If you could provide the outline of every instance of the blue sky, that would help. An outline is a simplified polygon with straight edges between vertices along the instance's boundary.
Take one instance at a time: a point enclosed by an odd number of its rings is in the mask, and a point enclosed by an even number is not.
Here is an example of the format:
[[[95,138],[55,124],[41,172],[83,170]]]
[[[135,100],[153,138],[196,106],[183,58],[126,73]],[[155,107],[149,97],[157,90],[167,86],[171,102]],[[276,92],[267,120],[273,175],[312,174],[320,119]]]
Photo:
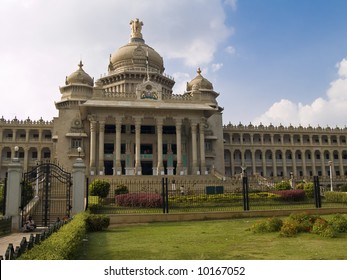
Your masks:
[[[82,58],[85,71],[96,79],[106,72],[109,55],[128,42],[130,33],[129,21],[137,17],[144,22],[142,33],[147,44],[155,48],[163,57],[167,74],[176,77],[175,93],[182,93],[186,83],[195,77],[197,67],[201,67],[203,76],[212,82],[216,91],[220,93],[218,100],[220,106],[224,107],[223,123],[263,124],[317,126],[345,126],[347,118],[347,45],[347,1],[341,0],[192,0],[154,0],[146,1],[102,0],[94,1],[72,0],[51,1],[37,0],[3,0],[0,9],[0,24],[3,28],[0,40],[0,115],[7,119],[18,118],[44,119],[49,120],[58,115],[53,103],[60,99],[59,86],[64,85],[65,77],[77,69],[78,62]]]

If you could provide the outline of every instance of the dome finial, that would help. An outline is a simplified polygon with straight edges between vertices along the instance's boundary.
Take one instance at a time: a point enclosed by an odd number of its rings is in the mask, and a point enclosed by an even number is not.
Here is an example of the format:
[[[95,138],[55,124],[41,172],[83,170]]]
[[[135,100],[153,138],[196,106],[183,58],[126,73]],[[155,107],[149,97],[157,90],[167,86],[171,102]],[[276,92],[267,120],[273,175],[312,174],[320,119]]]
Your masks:
[[[202,72],[199,66],[197,70],[198,75],[201,75],[201,71]]]
[[[81,70],[83,66],[82,60],[80,60],[80,63],[78,65]]]
[[[143,40],[142,33],[141,33],[143,24],[144,23],[137,18],[136,18],[135,20],[131,20],[130,22],[131,28],[131,41],[139,41]]]

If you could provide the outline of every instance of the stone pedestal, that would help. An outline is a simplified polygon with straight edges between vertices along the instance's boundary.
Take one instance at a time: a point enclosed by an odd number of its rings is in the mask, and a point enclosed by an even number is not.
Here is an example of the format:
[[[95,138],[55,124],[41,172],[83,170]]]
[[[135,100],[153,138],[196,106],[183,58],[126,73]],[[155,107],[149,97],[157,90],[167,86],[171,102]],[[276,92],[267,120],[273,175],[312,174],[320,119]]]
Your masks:
[[[78,158],[74,164],[73,166],[72,175],[72,205],[71,214],[72,216],[85,210],[86,194],[86,167],[82,159]]]

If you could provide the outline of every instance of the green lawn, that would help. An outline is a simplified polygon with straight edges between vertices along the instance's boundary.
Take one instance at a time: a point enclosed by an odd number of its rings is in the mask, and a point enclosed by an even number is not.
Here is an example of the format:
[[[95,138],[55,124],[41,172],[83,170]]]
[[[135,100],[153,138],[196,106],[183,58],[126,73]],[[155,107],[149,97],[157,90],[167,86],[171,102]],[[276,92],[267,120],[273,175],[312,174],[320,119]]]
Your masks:
[[[89,240],[79,259],[116,260],[126,259],[133,260],[148,260],[152,259],[165,260],[226,260],[231,259],[240,260],[288,260],[297,259],[301,260],[322,259],[328,260],[347,259],[347,233],[341,234],[336,238],[326,238],[310,233],[303,233],[291,238],[280,237],[278,233],[255,234],[247,229],[260,218],[249,218],[245,219],[238,219],[215,221],[176,222],[158,223],[112,227],[105,231],[87,234]]]

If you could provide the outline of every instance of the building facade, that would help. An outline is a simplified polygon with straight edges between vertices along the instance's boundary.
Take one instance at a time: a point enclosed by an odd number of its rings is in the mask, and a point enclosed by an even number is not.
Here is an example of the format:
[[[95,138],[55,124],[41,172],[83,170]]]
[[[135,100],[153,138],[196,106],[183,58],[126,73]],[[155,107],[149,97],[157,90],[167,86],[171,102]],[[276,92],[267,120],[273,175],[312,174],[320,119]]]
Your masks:
[[[199,68],[195,78],[187,83],[186,91],[181,94],[173,94],[174,79],[165,73],[163,58],[153,48],[146,44],[142,34],[142,22],[137,19],[130,21],[131,32],[130,41],[110,55],[107,73],[95,82],[84,70],[81,61],[76,71],[65,78],[65,85],[60,87],[61,97],[54,105],[60,114],[50,122],[25,120],[25,121],[0,119],[0,177],[4,176],[9,162],[15,155],[22,163],[25,171],[44,160],[56,161],[69,171],[78,156],[84,160],[90,175],[110,175],[114,176],[135,175],[205,175],[213,173],[221,175],[232,176],[245,170],[250,174],[257,174],[263,176],[301,176],[328,175],[332,169],[334,175],[347,175],[346,129],[259,126],[247,125],[223,125],[222,110],[217,101],[219,94],[214,91],[212,83],[203,77]]]

